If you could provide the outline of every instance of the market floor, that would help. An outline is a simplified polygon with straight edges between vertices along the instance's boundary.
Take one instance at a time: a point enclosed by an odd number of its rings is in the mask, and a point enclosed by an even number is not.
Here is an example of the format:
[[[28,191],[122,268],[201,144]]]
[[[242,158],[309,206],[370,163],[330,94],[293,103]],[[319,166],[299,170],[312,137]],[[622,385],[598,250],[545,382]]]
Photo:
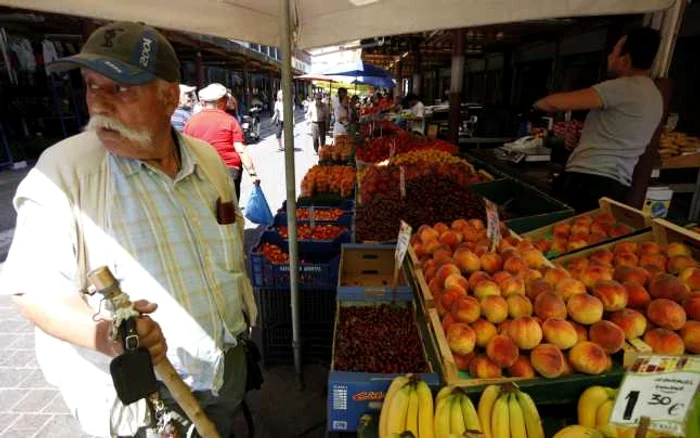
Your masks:
[[[87,438],[69,412],[57,390],[46,383],[35,359],[33,327],[20,316],[8,297],[0,297],[0,438],[37,438],[41,437],[64,438]],[[265,382],[262,389],[248,394],[247,400],[254,418],[256,437],[325,437],[326,390],[328,367],[321,364],[308,364],[304,370],[305,390],[297,390],[294,366],[280,366],[265,370]],[[277,151],[277,142],[274,136],[274,128],[265,120],[263,124],[263,140],[249,148],[269,204],[274,214],[286,197],[284,165],[284,154]],[[297,191],[305,173],[317,160],[311,145],[311,138],[305,134],[305,123],[300,123],[301,111],[296,114],[295,138],[296,182]],[[0,212],[11,210],[11,197],[25,171],[1,171],[0,176]],[[14,216],[0,217],[0,236],[5,235],[11,240]],[[255,224],[246,223],[247,247],[251,247],[260,231]],[[251,188],[251,181],[244,175],[242,186],[241,206],[246,204]],[[248,437],[247,428],[240,414],[236,419],[236,437]]]

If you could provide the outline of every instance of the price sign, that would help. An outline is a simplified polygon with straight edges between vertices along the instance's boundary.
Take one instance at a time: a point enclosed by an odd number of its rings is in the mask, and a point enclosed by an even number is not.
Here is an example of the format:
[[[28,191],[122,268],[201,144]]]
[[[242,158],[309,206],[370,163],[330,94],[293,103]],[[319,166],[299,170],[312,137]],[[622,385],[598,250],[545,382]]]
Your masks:
[[[492,202],[488,200],[485,200],[486,211],[487,221],[487,236],[491,242],[490,251],[495,251],[499,244],[501,239],[500,228],[500,223],[497,205]]]
[[[700,386],[700,357],[686,356],[640,356],[626,374],[618,393],[609,423],[624,427],[636,427],[642,417],[650,417],[650,429],[676,436],[684,436],[687,415],[692,407],[693,399]]]
[[[394,290],[396,287],[399,273],[409,245],[412,229],[410,225],[403,221],[401,221],[395,254],[395,261],[393,283]]]

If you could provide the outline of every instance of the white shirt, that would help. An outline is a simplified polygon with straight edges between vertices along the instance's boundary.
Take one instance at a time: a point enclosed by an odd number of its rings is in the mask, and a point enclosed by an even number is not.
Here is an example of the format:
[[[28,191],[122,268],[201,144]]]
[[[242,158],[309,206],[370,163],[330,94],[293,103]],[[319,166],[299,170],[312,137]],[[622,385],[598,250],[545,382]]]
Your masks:
[[[335,137],[341,135],[346,135],[347,133],[346,125],[348,121],[348,109],[341,105],[337,105],[334,111],[334,115],[335,121],[333,131]],[[344,123],[340,123],[341,119],[344,120]]]
[[[278,115],[278,120],[281,122],[285,121],[284,120],[284,116],[283,101],[276,101],[275,103],[274,110]]]
[[[425,107],[423,103],[419,101],[414,105],[414,106],[410,108],[410,110],[413,116],[417,118],[423,118],[425,113]]]

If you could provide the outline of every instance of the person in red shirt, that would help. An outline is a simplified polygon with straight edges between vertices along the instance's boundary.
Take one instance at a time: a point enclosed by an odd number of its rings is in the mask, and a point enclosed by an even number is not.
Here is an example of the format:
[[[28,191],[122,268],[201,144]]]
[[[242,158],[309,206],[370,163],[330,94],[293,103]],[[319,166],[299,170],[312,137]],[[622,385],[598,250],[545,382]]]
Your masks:
[[[242,168],[244,168],[253,180],[254,184],[259,184],[259,180],[252,160],[247,153],[242,130],[237,120],[226,112],[228,100],[228,91],[222,84],[213,83],[199,91],[199,98],[203,105],[203,110],[191,117],[185,126],[183,133],[207,142],[215,148],[228,168],[234,182],[237,199],[240,199],[240,187],[242,176]]]

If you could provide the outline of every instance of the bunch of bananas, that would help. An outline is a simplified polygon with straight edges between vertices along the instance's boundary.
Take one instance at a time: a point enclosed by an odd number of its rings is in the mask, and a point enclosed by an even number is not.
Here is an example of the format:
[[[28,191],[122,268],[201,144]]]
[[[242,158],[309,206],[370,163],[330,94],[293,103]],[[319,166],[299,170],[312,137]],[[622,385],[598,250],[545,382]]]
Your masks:
[[[544,432],[538,411],[534,402],[528,394],[520,391],[513,385],[490,385],[484,391],[480,399],[478,407],[478,414],[484,438],[544,438]]]
[[[614,402],[617,394],[617,390],[612,388],[599,386],[591,386],[584,391],[580,397],[577,404],[578,424],[585,427],[592,428],[597,428],[600,430],[613,427],[608,424],[614,406]]]
[[[466,432],[481,432],[482,430],[478,414],[473,404],[467,395],[460,389],[453,386],[446,386],[440,390],[436,398],[436,406],[434,423],[435,431],[435,438],[444,438],[454,436],[463,437]]]
[[[416,375],[409,374],[397,377],[391,383],[384,399],[380,415],[379,430],[379,438],[395,438],[395,436],[408,436],[412,434],[414,438],[433,438],[433,398],[431,390],[425,382],[419,379]]]

